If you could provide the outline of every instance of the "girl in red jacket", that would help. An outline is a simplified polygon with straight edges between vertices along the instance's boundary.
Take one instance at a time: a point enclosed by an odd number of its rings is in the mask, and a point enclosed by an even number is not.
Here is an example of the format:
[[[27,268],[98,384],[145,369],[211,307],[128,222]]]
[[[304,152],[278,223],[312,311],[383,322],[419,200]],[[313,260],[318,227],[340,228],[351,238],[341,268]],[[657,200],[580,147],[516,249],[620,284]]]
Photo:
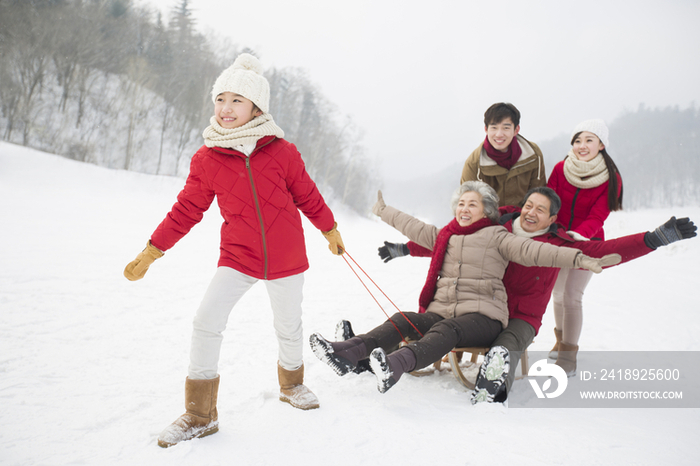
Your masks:
[[[622,209],[622,181],[617,167],[607,152],[609,131],[604,121],[597,119],[583,121],[572,132],[572,148],[565,159],[555,166],[548,181],[548,187],[552,188],[560,197],[562,201],[558,222],[565,226],[568,234],[576,240],[585,241],[595,238],[604,240],[603,224],[610,212]],[[582,325],[582,299],[584,291],[592,276],[589,271],[571,269],[560,272],[552,294],[554,307],[556,344],[549,356],[571,376],[576,374],[576,357]]]
[[[302,298],[303,273],[308,267],[303,232],[299,210],[325,235],[332,253],[339,255],[345,251],[331,211],[306,171],[301,157],[295,146],[283,139],[284,133],[275,123],[269,112],[270,85],[263,75],[261,63],[250,54],[242,54],[216,80],[212,92],[215,113],[203,134],[204,144],[192,158],[189,176],[172,209],[152,235],[145,250],[125,268],[124,275],[130,280],[142,279],[152,262],[163,255],[197,223],[216,197],[224,222],[221,229],[220,257],[217,270],[194,319],[188,376],[185,383],[186,412],[160,434],[158,444],[163,447],[218,432],[217,398],[219,381],[218,360],[226,322],[233,307],[250,287],[259,280],[264,280],[270,297],[279,349],[278,371],[280,386],[280,399],[302,410],[319,407],[317,398],[303,383],[301,302]]]

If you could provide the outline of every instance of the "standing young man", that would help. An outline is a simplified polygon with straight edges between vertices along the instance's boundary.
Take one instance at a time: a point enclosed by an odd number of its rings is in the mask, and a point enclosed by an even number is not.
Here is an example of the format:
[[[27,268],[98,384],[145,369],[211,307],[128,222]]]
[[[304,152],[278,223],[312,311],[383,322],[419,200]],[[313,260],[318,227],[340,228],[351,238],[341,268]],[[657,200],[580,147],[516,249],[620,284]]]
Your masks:
[[[492,105],[484,114],[484,119],[486,136],[484,142],[477,147],[466,160],[461,177],[460,184],[472,180],[484,181],[497,191],[500,201],[500,206],[517,205],[531,188],[547,185],[543,155],[538,146],[519,135],[520,112],[513,104],[500,102]]]

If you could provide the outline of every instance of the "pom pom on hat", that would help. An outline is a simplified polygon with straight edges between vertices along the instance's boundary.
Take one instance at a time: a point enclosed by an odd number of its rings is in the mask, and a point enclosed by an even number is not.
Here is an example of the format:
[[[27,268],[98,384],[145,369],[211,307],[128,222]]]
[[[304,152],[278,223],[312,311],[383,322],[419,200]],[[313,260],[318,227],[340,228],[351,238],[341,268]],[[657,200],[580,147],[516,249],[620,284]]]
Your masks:
[[[263,71],[262,65],[258,59],[252,55],[247,53],[243,53],[238,56],[231,68],[236,69],[249,70],[257,74],[262,75]]]
[[[605,147],[607,149],[609,145],[609,130],[603,119],[589,119],[591,120],[586,120],[578,124],[573,131],[571,137],[572,143],[573,145],[573,140],[576,134],[585,131],[592,133],[597,136]]]
[[[215,82],[212,89],[212,100],[216,103],[216,97],[223,92],[230,92],[238,94],[252,101],[264,113],[269,113],[270,86],[267,80],[263,75],[263,70],[262,65],[258,59],[249,53],[244,53],[239,55],[231,66],[222,72]]]

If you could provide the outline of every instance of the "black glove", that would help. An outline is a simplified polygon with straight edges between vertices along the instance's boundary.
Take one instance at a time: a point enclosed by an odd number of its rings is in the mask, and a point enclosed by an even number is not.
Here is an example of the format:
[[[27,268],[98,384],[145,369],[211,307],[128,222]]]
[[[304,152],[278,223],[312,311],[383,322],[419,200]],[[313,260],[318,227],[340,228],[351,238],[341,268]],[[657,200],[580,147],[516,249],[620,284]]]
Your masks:
[[[408,246],[404,243],[400,243],[396,244],[384,241],[384,246],[378,248],[380,258],[386,263],[394,258],[399,257],[406,256],[410,254]]]
[[[674,216],[665,223],[651,232],[646,232],[644,239],[646,245],[653,249],[684,239],[695,237],[697,228],[694,223],[687,218],[678,219]]]

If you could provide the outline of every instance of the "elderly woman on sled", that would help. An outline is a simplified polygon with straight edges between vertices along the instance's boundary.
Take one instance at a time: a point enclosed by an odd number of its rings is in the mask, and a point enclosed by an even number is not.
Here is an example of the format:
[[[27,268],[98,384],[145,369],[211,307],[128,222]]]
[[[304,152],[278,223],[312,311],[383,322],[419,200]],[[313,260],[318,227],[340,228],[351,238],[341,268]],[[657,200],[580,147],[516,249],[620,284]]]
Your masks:
[[[426,282],[420,295],[418,312],[398,313],[384,323],[365,334],[355,336],[345,341],[330,342],[317,333],[311,335],[310,343],[315,355],[341,376],[353,371],[367,358],[376,377],[378,390],[383,393],[396,384],[404,373],[420,369],[438,361],[455,347],[488,347],[508,323],[507,297],[502,279],[509,261],[528,266],[587,269],[599,273],[603,267],[619,263],[621,258],[616,253],[597,259],[583,255],[579,249],[563,248],[513,235],[498,223],[498,195],[489,185],[478,181],[467,181],[455,193],[451,204],[456,217],[441,230],[385,204],[380,191],[372,212],[416,243],[433,251]],[[389,354],[404,338],[411,342]]]

